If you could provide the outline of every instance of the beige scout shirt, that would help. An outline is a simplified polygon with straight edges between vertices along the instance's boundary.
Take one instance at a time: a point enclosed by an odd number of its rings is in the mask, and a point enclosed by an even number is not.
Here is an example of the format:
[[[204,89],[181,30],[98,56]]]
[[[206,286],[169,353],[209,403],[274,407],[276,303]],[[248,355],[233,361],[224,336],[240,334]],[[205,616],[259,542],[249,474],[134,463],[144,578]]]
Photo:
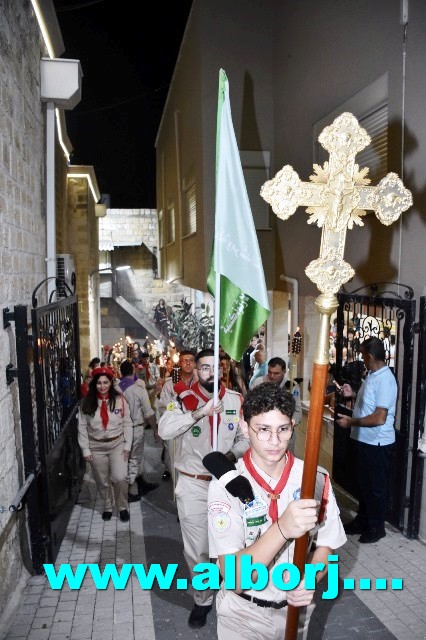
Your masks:
[[[234,497],[215,479],[209,484],[208,501],[209,552],[212,559],[222,555],[232,554],[242,549],[248,547],[273,524],[268,514],[269,500],[266,491],[259,486],[246,469],[244,462],[240,460],[237,464],[237,470],[250,481],[256,499],[249,505],[244,505],[239,499]],[[324,520],[310,533],[317,546],[327,546],[334,550],[343,545],[346,539],[334,494],[330,484]],[[278,515],[282,514],[289,503],[300,496],[303,467],[303,461],[295,458],[288,481],[278,500]],[[244,591],[249,595],[279,602],[285,599],[285,592],[274,586],[271,579],[267,587],[261,592],[253,590]],[[269,571],[269,576],[277,564],[293,562],[294,542],[289,545],[284,545],[271,564]],[[326,471],[318,468],[315,498],[321,499]],[[277,484],[277,480],[270,477],[253,462],[257,472],[272,488]]]
[[[81,448],[83,456],[88,456],[91,454],[90,449],[90,441],[96,440],[99,441],[116,437],[123,434],[124,438],[124,450],[130,451],[133,437],[133,425],[128,404],[122,395],[116,398],[116,406],[113,412],[108,409],[109,421],[106,429],[104,429],[100,415],[100,410],[101,400],[98,400],[98,408],[93,416],[82,413],[81,408],[79,413],[78,434],[78,441]]]
[[[182,410],[178,401],[172,401],[161,417],[159,423],[159,436],[165,440],[175,439],[176,447],[174,466],[178,470],[193,474],[206,474],[206,470],[202,462],[204,456],[212,451],[210,422],[208,416],[195,424],[190,411],[189,413],[182,404]],[[231,390],[227,390],[222,400],[224,409],[220,416],[220,422],[218,428],[218,451],[225,453],[231,450],[237,459],[244,455],[249,446],[249,442],[244,436],[239,425],[242,415],[242,395]],[[206,403],[201,399],[197,406],[202,406]]]
[[[302,412],[300,392],[300,388],[297,382],[293,382],[293,387],[292,394],[295,400],[295,409],[294,413],[292,417],[297,425],[301,422],[302,418]],[[259,385],[266,382],[270,382],[267,375],[255,379],[251,388],[254,388]],[[281,389],[286,389],[285,384],[288,378],[285,376],[279,385]]]
[[[130,415],[133,422],[133,426],[144,425],[147,419],[155,414],[151,406],[145,384],[142,380],[137,380],[134,384],[128,387],[123,393],[125,398],[128,403],[130,411]]]
[[[174,389],[174,384],[172,378],[168,378],[165,382],[162,389],[159,400],[157,404],[157,409],[161,417],[165,411],[167,407],[171,402],[178,403],[177,399],[177,395]],[[186,386],[190,387],[198,380],[194,374],[191,384]]]

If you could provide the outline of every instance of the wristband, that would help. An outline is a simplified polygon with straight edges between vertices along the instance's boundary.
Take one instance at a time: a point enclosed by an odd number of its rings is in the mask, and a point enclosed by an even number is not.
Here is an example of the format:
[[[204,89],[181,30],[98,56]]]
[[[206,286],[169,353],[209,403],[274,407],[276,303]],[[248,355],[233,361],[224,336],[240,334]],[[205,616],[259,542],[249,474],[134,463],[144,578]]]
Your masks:
[[[277,519],[277,526],[282,536],[286,541],[286,542],[290,542],[290,541],[283,533],[280,527],[279,522]]]

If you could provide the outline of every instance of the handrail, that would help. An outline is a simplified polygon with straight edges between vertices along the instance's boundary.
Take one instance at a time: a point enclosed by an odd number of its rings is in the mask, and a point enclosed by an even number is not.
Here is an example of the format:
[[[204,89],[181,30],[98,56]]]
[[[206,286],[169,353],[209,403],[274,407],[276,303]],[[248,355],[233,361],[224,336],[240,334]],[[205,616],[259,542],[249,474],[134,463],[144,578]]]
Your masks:
[[[12,503],[9,507],[9,511],[15,512],[19,511],[23,508],[22,501],[24,497],[32,483],[35,479],[35,473],[31,472],[28,476],[21,488],[19,490],[12,502]]]

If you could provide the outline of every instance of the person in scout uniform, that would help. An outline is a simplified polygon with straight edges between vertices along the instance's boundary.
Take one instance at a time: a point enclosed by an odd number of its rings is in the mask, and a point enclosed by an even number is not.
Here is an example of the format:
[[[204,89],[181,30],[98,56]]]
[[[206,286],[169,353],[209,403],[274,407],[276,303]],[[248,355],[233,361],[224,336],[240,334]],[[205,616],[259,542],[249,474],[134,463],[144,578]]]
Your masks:
[[[150,354],[145,350],[140,356],[141,363],[137,367],[137,372],[140,379],[144,381],[151,405],[155,413],[156,411],[156,393],[157,395],[156,387],[159,376],[159,370],[157,366],[150,362]]]
[[[147,481],[143,476],[143,459],[145,436],[145,425],[149,424],[152,429],[154,434],[158,434],[158,428],[155,414],[151,406],[144,382],[136,377],[134,370],[135,365],[125,359],[120,366],[120,370],[122,377],[118,384],[118,388],[123,394],[129,405],[130,415],[133,422],[133,439],[131,452],[128,463],[128,474],[129,490],[128,501],[131,502],[139,501],[142,496],[159,487],[158,483],[152,483]]]
[[[167,378],[164,382],[157,405],[157,409],[160,417],[161,417],[170,403],[176,403],[179,392],[183,390],[182,383],[189,389],[198,379],[196,371],[196,355],[192,350],[184,349],[179,353],[179,365],[180,369],[178,382],[173,382],[172,377]],[[171,477],[171,473],[173,468],[174,454],[174,442],[165,442],[164,458],[165,468],[163,475],[163,480],[167,480]]]
[[[81,448],[83,457],[92,466],[92,473],[100,495],[104,502],[104,510],[101,517],[106,521],[110,520],[112,516],[112,497],[111,484],[114,491],[116,507],[119,511],[121,521],[126,522],[130,519],[127,508],[128,490],[127,474],[128,470],[128,461],[132,444],[133,432],[133,424],[127,402],[122,394],[113,387],[114,372],[109,366],[94,368],[87,395],[83,398],[79,414],[78,433],[78,441]]]
[[[174,465],[179,474],[175,492],[184,546],[184,555],[191,572],[196,564],[209,561],[207,523],[207,498],[208,488],[211,478],[201,460],[212,450],[212,436],[213,414],[218,413],[218,450],[223,453],[232,461],[239,459],[248,448],[248,443],[240,428],[243,398],[239,393],[225,389],[221,384],[218,404],[214,407],[213,394],[214,372],[214,352],[210,348],[199,352],[196,357],[196,366],[199,380],[189,388],[181,382],[175,399],[171,400],[159,421],[159,432],[163,440],[175,440],[175,456]],[[214,592],[209,589],[194,592],[194,605],[188,620],[189,627],[199,628],[205,625],[207,613],[211,611]]]
[[[305,588],[303,579],[297,587],[290,591],[281,590],[273,584],[271,577],[276,564],[293,562],[294,540],[309,531],[311,540],[315,542],[315,550],[308,556],[307,563],[323,563],[327,567],[328,555],[347,541],[327,471],[318,468],[315,499],[300,499],[303,462],[286,450],[294,428],[293,413],[296,404],[293,396],[278,385],[268,382],[249,391],[243,405],[244,419],[240,424],[242,431],[250,439],[250,448],[236,466],[237,471],[249,480],[255,498],[246,504],[229,493],[220,481],[215,479],[209,484],[208,499],[208,518],[210,557],[217,558],[224,581],[216,598],[218,640],[239,640],[245,638],[272,640],[284,637],[287,604],[304,608],[299,616],[300,634],[306,630],[308,619],[313,610],[312,600],[314,592]],[[240,558],[245,555],[252,556],[252,563],[260,563],[268,568],[268,584],[264,590],[240,589]],[[225,588],[226,581],[225,556],[235,555],[236,589],[230,590]],[[317,581],[323,578],[327,570],[316,574]]]

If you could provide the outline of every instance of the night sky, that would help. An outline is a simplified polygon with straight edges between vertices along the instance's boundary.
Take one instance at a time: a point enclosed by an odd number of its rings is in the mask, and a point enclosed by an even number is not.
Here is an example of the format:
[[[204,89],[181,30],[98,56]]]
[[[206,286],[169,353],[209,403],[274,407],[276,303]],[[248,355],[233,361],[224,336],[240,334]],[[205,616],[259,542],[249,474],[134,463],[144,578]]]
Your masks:
[[[70,160],[71,164],[93,164],[101,193],[110,193],[112,208],[156,208],[155,179],[155,139],[191,5],[193,0],[174,0],[169,3],[107,0],[53,0],[65,46],[63,58],[80,59],[83,73],[81,103],[71,111],[66,111],[67,132],[74,149]]]

